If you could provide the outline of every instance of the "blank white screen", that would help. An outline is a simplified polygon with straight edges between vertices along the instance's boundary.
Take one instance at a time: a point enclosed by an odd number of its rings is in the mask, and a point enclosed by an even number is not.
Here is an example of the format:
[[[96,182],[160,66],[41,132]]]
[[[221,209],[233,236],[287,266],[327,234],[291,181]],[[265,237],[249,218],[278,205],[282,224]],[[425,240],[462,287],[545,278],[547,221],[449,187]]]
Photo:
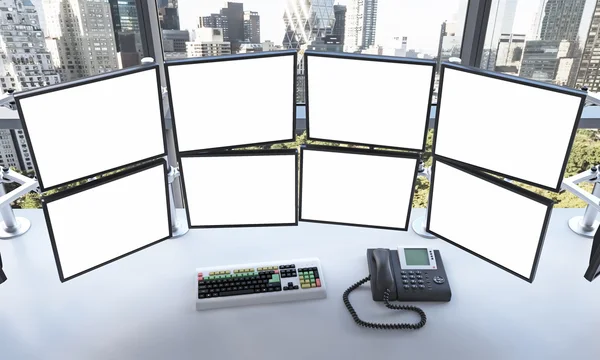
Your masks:
[[[49,203],[47,207],[64,279],[169,236],[169,224],[165,184],[164,168],[162,164],[140,172]],[[128,204],[122,204],[125,199]]]
[[[540,203],[474,176],[443,163],[438,160],[435,165],[432,199],[429,222],[429,230],[446,238],[453,242],[509,269],[525,277],[530,278],[540,237],[544,226],[544,221],[548,207]]]
[[[327,139],[345,142],[370,144],[411,149],[421,149],[423,145],[430,97],[430,90],[433,66],[322,57],[318,56],[308,56],[308,88],[309,134],[311,138]]]
[[[21,99],[20,102],[41,178],[45,188],[68,182],[117,167],[165,153],[156,71],[154,68],[145,71]]]
[[[291,139],[294,131],[293,122],[294,100],[294,54],[287,56],[232,60],[172,66],[168,67],[172,103],[176,126],[179,151],[187,151],[275,141]]]
[[[192,226],[258,225],[263,224],[291,224],[296,222],[296,176],[297,170],[296,155],[241,156],[193,157],[182,157],[188,212]]]
[[[456,160],[520,179],[553,188],[557,186],[570,139],[576,120],[581,98],[572,95],[568,95],[474,74],[445,67],[442,89],[441,104],[436,136],[435,153]]]
[[[406,228],[409,208],[412,201],[412,193],[416,169],[416,159],[308,150],[304,150],[302,162],[302,186],[301,219],[393,228]]]

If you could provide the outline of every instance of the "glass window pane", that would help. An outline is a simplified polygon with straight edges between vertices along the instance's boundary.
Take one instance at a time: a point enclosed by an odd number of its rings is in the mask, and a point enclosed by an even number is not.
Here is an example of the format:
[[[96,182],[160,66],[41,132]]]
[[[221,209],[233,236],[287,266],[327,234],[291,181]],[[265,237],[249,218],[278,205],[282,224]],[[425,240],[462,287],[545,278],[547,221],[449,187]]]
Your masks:
[[[1,89],[3,93],[9,90],[21,91],[78,79],[140,64],[143,52],[136,2],[141,0],[101,0],[95,1],[73,0],[26,0],[22,1],[8,0],[0,9],[0,58],[1,64],[0,79]],[[23,135],[23,131],[18,129],[0,129],[0,164],[34,176],[34,170],[29,151],[29,145]],[[27,198],[29,202],[37,194],[30,194],[16,202],[18,207]],[[36,199],[35,206],[40,204]]]
[[[468,0],[268,0],[247,0],[236,2],[224,2],[220,0],[158,0],[157,4],[163,35],[163,49],[166,60],[174,59],[290,49],[321,51],[361,53],[380,55],[448,60],[452,57],[459,57]],[[302,56],[299,56],[298,103],[304,102],[304,90]]]
[[[600,19],[600,14],[593,17],[596,4],[596,0],[539,0],[533,1],[519,0],[493,0],[480,67],[486,69],[568,87],[594,86],[596,64],[592,62],[595,49],[600,51],[600,41],[596,42],[596,34]]]

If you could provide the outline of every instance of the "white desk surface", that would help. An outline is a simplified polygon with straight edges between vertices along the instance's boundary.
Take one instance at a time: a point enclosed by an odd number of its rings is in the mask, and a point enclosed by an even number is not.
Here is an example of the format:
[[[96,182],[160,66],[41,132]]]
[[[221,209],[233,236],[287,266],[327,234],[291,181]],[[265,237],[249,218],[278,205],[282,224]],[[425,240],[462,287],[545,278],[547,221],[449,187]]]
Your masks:
[[[6,360],[219,359],[435,359],[519,360],[524,359],[597,359],[600,355],[600,282],[589,283],[583,277],[589,258],[591,240],[573,235],[566,224],[569,217],[583,214],[583,209],[554,209],[535,282],[529,284],[440,240],[426,240],[413,233],[352,227],[303,223],[296,227],[276,227],[192,230],[182,238],[169,240],[63,284],[59,281],[42,213],[38,210],[20,210],[15,213],[31,220],[32,228],[27,234],[15,240],[0,240],[0,250],[8,280],[0,286],[0,359]],[[355,325],[342,303],[342,291],[368,274],[365,256],[367,247],[388,247],[417,244],[440,248],[454,295],[450,303],[419,303],[429,316],[426,326],[419,331],[389,331],[365,329]],[[328,299],[224,309],[195,312],[195,267],[299,258],[311,256],[320,257],[328,290]],[[350,295],[360,316],[367,321],[387,322],[414,321],[418,316],[392,311],[371,300],[368,284]],[[415,209],[412,218],[424,213],[424,209]],[[107,216],[106,225],[115,220]]]

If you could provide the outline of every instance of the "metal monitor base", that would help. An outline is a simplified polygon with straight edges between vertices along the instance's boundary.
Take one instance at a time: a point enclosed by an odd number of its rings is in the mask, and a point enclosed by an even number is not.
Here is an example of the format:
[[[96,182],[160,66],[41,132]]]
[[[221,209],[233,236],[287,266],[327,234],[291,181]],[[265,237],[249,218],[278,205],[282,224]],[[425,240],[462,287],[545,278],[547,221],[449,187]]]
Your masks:
[[[18,226],[14,228],[8,227],[4,221],[0,222],[0,239],[8,239],[16,237],[21,235],[25,233],[30,229],[31,225],[30,221],[28,219],[21,217],[16,217],[16,222]]]
[[[584,220],[584,216],[575,216],[568,221],[569,228],[574,232],[579,235],[591,238],[593,238],[596,232],[600,225],[600,221],[594,220],[592,225],[590,226],[585,225]]]
[[[412,228],[414,232],[420,236],[425,238],[432,239],[436,238],[436,236],[426,231],[426,216],[421,216],[413,221],[412,224]]]

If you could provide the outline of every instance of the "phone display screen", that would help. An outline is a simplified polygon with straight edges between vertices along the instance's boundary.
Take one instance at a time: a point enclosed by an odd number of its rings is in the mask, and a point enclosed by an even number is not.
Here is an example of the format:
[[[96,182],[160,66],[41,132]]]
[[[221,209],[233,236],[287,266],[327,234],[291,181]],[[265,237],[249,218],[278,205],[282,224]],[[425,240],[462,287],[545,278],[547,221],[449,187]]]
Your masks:
[[[405,257],[406,261],[406,265],[414,265],[418,266],[421,265],[425,266],[426,265],[431,265],[428,256],[428,252],[426,248],[420,249],[412,249],[404,249]]]

